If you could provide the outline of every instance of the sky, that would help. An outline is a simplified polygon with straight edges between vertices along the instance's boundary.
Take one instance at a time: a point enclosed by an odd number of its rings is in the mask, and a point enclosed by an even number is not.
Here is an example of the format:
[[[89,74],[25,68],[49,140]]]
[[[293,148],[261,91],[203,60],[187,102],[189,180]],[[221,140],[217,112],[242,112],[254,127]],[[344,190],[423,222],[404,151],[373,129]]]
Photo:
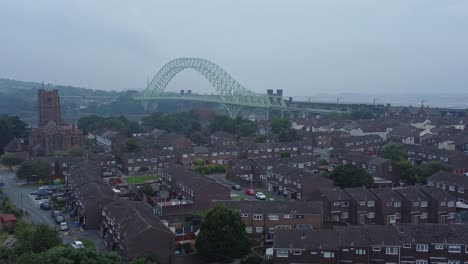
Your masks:
[[[284,89],[286,95],[301,96],[336,93],[445,93],[449,94],[468,93],[468,1],[397,0],[387,1],[363,0],[281,0],[175,0],[165,1],[149,0],[129,1],[108,0],[52,1],[16,0],[0,2],[0,77],[28,81],[39,81],[107,90],[142,89],[164,64],[177,57],[196,57],[208,59],[223,68],[245,87],[256,92],[264,92],[268,89]],[[194,71],[186,70],[177,75],[169,85],[169,90],[190,89],[197,91],[214,92],[206,80]]]

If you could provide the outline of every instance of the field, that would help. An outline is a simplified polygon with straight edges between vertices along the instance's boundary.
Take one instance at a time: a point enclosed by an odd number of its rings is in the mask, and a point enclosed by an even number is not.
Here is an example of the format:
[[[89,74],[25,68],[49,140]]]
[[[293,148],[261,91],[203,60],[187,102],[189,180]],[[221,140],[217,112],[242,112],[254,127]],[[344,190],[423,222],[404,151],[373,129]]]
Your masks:
[[[136,185],[144,183],[148,181],[155,180],[159,179],[161,177],[158,175],[142,175],[138,176],[131,176],[125,177],[125,180],[131,185]]]

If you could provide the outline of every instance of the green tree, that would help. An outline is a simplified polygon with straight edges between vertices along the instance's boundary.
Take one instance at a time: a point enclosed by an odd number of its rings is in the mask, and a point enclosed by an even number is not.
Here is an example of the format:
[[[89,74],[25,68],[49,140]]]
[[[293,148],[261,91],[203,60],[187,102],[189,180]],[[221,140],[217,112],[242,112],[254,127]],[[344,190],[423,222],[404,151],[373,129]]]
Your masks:
[[[239,135],[244,137],[248,137],[254,135],[256,131],[256,127],[254,123],[252,122],[244,122],[240,125],[239,130]]]
[[[287,130],[291,128],[291,124],[289,120],[285,118],[275,118],[271,120],[270,127],[271,127],[271,131],[276,134],[280,134],[283,131]]]
[[[58,246],[62,244],[62,240],[57,230],[50,228],[48,225],[42,224],[36,226],[32,226],[27,223],[23,221],[20,221],[15,228],[15,235],[18,241],[18,245],[16,249],[18,254],[25,253],[39,253],[44,252],[54,247]]]
[[[76,146],[74,147],[70,150],[68,152],[69,155],[76,157],[83,157],[87,154],[86,153],[85,149],[84,149],[80,147]]]
[[[125,144],[125,151],[130,153],[139,152],[141,150],[140,147],[137,142],[133,139],[129,139]]]
[[[50,177],[52,173],[52,169],[50,165],[47,161],[38,159],[35,160],[23,162],[18,169],[16,173],[18,178],[25,179],[34,176],[36,176],[40,178],[45,178]]]
[[[60,263],[69,264],[90,263],[109,264],[121,264],[125,263],[124,259],[120,256],[114,253],[109,254],[105,254],[99,253],[95,251],[87,249],[83,249],[77,250],[70,247],[58,246],[45,251],[40,253],[33,254],[29,253],[22,254],[18,257],[15,263],[22,264],[27,264],[31,263],[38,264]]]
[[[374,182],[373,177],[368,173],[364,170],[362,168],[351,165],[347,165],[337,166],[334,170],[330,175],[330,179],[334,180],[334,185],[343,188],[360,187],[364,186],[369,188]]]
[[[405,181],[408,184],[414,184],[417,180],[416,173],[416,169],[411,163],[409,160],[401,160],[395,163],[398,172],[399,172],[401,179]]]
[[[0,154],[3,154],[4,147],[9,143],[15,138],[23,137],[27,136],[26,133],[26,128],[27,124],[21,120],[16,116],[0,115]]]
[[[225,207],[220,206],[216,206],[208,212],[201,225],[200,232],[196,240],[196,247],[198,250],[200,255],[212,261],[227,262],[236,258],[241,258],[247,254],[249,250],[249,245],[248,238],[243,221],[241,219],[239,213]]]
[[[0,162],[4,165],[9,167],[10,171],[14,170],[12,169],[13,166],[21,164],[23,161],[23,160],[17,157],[16,156],[16,155],[10,153],[6,153],[0,157]]]
[[[448,165],[440,161],[433,161],[426,163],[416,167],[416,171],[417,177],[416,179],[418,183],[425,184],[427,179],[427,178],[440,171],[444,171],[449,172],[453,171]]]
[[[395,143],[389,143],[385,145],[384,145],[381,152],[382,157],[395,161],[407,160],[407,153],[403,145]]]
[[[267,139],[265,135],[262,135],[255,138],[255,143],[266,143],[266,141]]]

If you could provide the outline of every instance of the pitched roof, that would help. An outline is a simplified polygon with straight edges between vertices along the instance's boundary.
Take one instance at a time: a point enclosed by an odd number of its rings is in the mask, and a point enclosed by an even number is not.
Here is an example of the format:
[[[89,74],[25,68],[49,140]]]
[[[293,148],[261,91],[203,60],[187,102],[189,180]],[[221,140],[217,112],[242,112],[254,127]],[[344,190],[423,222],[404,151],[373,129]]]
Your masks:
[[[321,215],[322,211],[322,206],[321,202],[288,201],[245,201],[215,201],[214,204],[217,205],[223,205],[229,208],[237,210],[240,213],[255,213],[288,214]]]

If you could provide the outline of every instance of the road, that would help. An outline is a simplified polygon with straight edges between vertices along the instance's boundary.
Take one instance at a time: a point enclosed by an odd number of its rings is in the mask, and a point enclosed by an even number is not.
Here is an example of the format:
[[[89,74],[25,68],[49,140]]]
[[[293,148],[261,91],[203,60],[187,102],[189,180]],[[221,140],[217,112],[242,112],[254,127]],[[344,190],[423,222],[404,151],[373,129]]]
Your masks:
[[[233,195],[237,195],[246,200],[259,200],[254,197],[256,196],[250,196],[244,193],[246,188],[242,188],[242,190],[240,191],[233,190],[231,187],[236,183],[226,179],[226,175],[221,173],[217,173],[215,174],[206,175],[206,176],[227,187],[231,189],[231,196]],[[257,192],[263,192],[267,197],[272,198],[276,200],[283,200],[285,199],[277,195],[266,192],[264,189],[255,188],[253,189]]]
[[[37,224],[47,224],[53,228],[57,228],[59,227],[51,217],[51,211],[46,211],[39,208],[39,203],[32,198],[29,194],[37,189],[38,185],[28,185],[18,182],[14,173],[6,170],[0,167],[0,175],[3,180],[4,186],[2,187],[3,191],[9,198],[12,203],[18,208],[28,213],[23,217],[26,221]],[[75,240],[86,239],[93,241],[96,247],[100,251],[107,251],[107,248],[104,243],[97,230],[81,230],[73,226],[70,218],[66,215],[64,215],[70,229],[67,235],[61,231],[61,236],[65,245],[70,243]]]

